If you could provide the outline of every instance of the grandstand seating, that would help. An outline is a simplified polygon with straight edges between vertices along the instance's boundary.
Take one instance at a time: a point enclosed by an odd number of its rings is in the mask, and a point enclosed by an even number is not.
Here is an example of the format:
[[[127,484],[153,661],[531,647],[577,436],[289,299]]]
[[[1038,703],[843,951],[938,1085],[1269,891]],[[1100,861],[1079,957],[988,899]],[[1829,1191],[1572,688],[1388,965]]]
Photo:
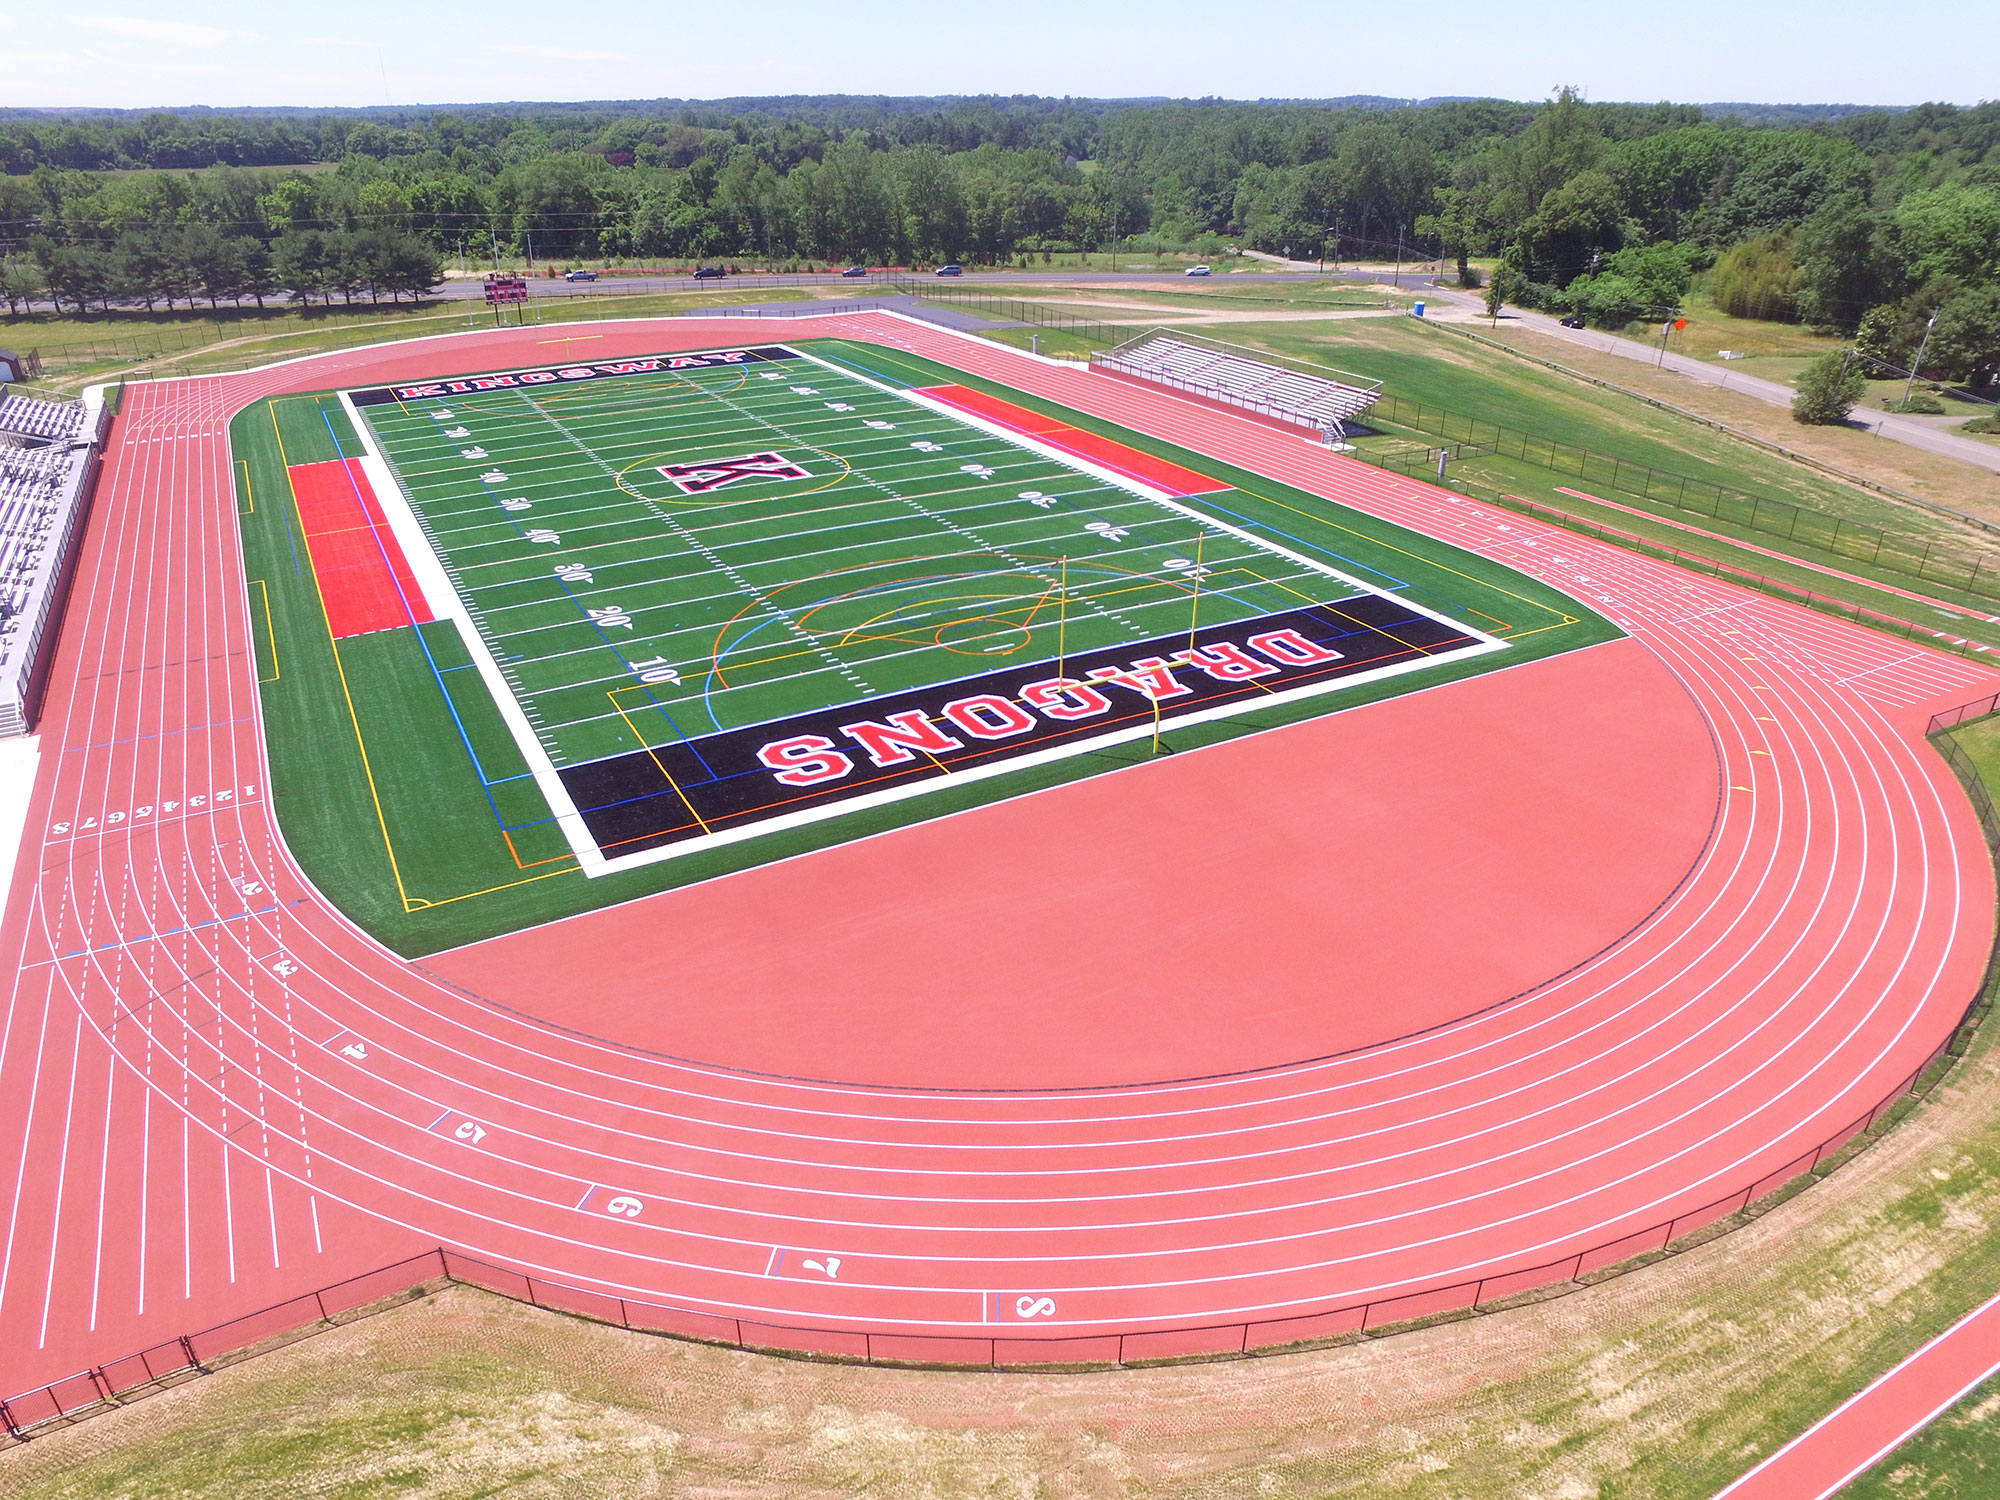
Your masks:
[[[103,424],[102,405],[0,393],[0,734],[24,733],[32,720],[41,674],[54,643],[51,623],[80,531]]]
[[[12,393],[0,396],[0,431],[53,441],[65,441],[77,435],[82,425],[84,409],[81,403],[70,401],[54,401]]]
[[[1282,367],[1204,340],[1203,345],[1166,333],[1154,333],[1093,358],[1093,364],[1122,374],[1182,389],[1337,436],[1346,422],[1357,418],[1379,400],[1380,385],[1349,384],[1321,375]]]

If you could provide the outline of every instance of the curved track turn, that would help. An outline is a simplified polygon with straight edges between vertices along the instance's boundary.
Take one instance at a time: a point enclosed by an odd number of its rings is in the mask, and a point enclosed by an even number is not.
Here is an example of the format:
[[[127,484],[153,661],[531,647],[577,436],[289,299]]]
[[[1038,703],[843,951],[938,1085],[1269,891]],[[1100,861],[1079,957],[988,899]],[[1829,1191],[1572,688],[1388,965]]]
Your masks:
[[[1711,839],[1685,882],[1622,943],[1514,1003],[1431,1031],[1326,1060],[1186,1083],[998,1094],[816,1084],[673,1062],[498,1011],[383,952],[326,905],[291,863],[263,797],[264,755],[226,438],[228,416],[268,393],[533,362],[538,329],[394,345],[256,372],[131,387],[97,499],[43,724],[43,769],[0,942],[15,960],[0,1053],[0,1388],[19,1389],[438,1243],[572,1284],[709,1314],[782,1327],[768,1341],[897,1355],[949,1358],[998,1338],[997,1357],[1102,1353],[1101,1337],[1125,1334],[1128,1356],[1271,1343],[1461,1305],[1650,1248],[1783,1181],[1854,1128],[1941,1048],[1972,995],[1990,940],[1994,890],[1977,822],[1920,731],[1930,710],[1996,690],[1999,673],[1715,583],[1345,460],[1258,423],[877,313],[788,322],[786,337],[835,335],[892,344],[1172,440],[1545,577],[1612,615],[1679,681],[1709,723],[1726,787]],[[717,319],[593,325],[607,356],[770,336],[770,324]]]

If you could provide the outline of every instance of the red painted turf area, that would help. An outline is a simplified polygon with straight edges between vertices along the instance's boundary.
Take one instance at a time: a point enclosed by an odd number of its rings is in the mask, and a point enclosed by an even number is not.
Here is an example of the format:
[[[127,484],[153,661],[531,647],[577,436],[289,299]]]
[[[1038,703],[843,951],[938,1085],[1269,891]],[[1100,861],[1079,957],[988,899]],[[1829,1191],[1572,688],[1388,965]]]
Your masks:
[[[976,415],[1085,460],[1174,495],[1211,493],[1231,487],[1203,474],[1002,399],[958,384],[920,388],[917,393],[969,414]]]
[[[1625,935],[1670,893],[1703,847],[1717,809],[1718,767],[1701,715],[1644,647],[1629,639],[1224,744],[436,956],[426,965],[448,981],[510,1007],[631,1046],[773,1074],[906,1086],[1017,1089],[1109,1085],[1242,1071],[1369,1046],[1489,1007],[1568,969]]]
[[[331,633],[339,638],[429,620],[433,618],[358,460],[350,459],[292,466],[287,469]]]

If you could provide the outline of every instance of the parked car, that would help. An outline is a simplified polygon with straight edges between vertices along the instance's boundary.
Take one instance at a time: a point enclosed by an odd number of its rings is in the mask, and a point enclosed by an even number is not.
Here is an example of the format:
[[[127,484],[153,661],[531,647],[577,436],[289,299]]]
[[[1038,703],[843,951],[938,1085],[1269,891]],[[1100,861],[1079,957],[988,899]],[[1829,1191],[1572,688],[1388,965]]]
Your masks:
[[[1560,325],[1566,328],[1577,329],[1583,329],[1587,327],[1587,321],[1582,314],[1573,314],[1560,319]]]
[[[1204,264],[1198,264],[1187,268],[1184,274],[1190,277],[1207,277],[1212,274],[1210,266]]]
[[[565,273],[564,278],[565,282],[593,282],[598,279],[598,273],[592,270],[584,269],[573,269]]]
[[[939,276],[946,276],[955,277],[963,275],[963,269],[961,265],[954,263],[937,267],[935,274]]]
[[[845,269],[841,274],[843,278],[860,278],[868,275],[868,267],[856,265]]]
[[[702,266],[692,272],[693,279],[721,279],[726,277],[726,271],[721,267]]]

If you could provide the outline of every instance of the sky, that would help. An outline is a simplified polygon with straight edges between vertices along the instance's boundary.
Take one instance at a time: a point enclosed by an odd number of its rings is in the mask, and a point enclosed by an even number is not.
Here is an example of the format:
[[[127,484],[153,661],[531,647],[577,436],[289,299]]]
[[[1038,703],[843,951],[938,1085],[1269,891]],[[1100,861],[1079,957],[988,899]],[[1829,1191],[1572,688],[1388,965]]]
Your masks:
[[[882,8],[830,0],[631,0],[620,6],[491,0],[460,6],[345,0],[313,5],[233,0],[32,0],[0,0],[0,106],[350,106],[833,93],[1324,98],[1367,93],[1401,98],[1464,95],[1536,100],[1569,83],[1595,101],[1909,104],[2000,97],[2000,8],[1988,3],[1898,30],[1894,9],[1854,0],[1686,0],[1643,6],[1576,0],[1438,0],[1367,8],[1307,0],[1255,9],[1203,0],[1008,0],[961,11],[947,0]]]

